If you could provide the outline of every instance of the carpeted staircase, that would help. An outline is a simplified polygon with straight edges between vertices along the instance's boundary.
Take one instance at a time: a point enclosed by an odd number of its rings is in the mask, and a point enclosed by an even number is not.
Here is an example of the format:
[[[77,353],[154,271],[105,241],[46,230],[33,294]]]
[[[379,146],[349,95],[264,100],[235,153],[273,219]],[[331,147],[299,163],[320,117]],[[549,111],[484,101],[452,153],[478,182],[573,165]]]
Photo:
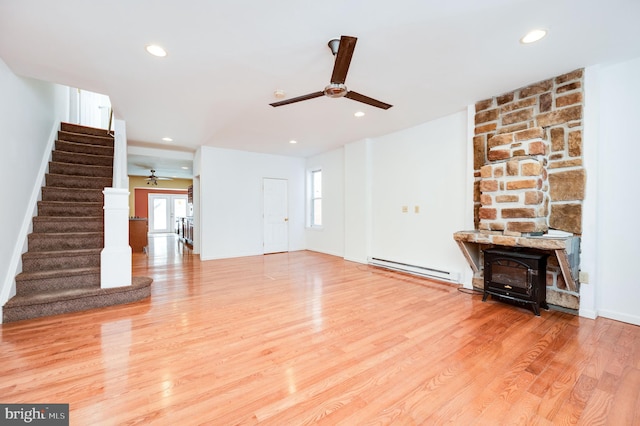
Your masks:
[[[104,289],[100,289],[100,255],[104,241],[103,208],[103,188],[112,186],[113,154],[113,137],[106,134],[106,130],[62,123],[49,166],[49,172],[46,176],[46,184],[42,189],[42,201],[38,201],[38,215],[33,218],[33,232],[28,237],[28,251],[22,255],[23,272],[16,276],[16,295],[3,306],[3,323],[136,301],[150,296],[151,277],[133,277],[131,286]]]

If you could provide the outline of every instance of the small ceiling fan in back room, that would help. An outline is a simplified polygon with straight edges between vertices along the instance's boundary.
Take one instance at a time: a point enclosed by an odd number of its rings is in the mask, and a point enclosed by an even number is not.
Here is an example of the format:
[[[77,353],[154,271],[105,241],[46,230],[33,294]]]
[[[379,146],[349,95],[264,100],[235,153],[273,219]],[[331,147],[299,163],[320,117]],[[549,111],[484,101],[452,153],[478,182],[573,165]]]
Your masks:
[[[150,170],[151,174],[151,175],[146,178],[147,182],[147,185],[158,185],[158,180],[172,180],[171,178],[163,177],[159,177],[155,175],[156,170],[152,169]]]
[[[388,109],[393,106],[388,104],[353,91],[348,90],[345,84],[347,74],[354,51],[357,39],[356,37],[346,36],[342,35],[340,39],[333,39],[328,42],[328,45],[335,57],[335,61],[330,83],[324,90],[293,98],[269,104],[274,107],[277,107],[311,99],[319,97],[324,95],[333,98],[343,97],[383,109]]]

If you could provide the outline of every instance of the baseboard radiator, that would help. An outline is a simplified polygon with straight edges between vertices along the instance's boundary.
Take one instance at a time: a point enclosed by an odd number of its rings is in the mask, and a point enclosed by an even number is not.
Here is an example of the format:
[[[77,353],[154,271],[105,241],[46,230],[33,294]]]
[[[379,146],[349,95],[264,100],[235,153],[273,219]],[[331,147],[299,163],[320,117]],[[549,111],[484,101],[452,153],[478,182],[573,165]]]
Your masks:
[[[460,272],[447,271],[420,266],[377,258],[369,256],[368,261],[370,265],[421,276],[454,283],[460,283]]]

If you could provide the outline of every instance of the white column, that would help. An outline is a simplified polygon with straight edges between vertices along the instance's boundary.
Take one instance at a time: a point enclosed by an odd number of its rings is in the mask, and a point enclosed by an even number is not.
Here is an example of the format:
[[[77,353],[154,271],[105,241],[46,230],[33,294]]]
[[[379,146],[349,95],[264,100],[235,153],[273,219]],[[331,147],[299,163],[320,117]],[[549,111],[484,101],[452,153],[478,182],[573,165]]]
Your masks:
[[[112,188],[105,188],[103,192],[104,196],[104,248],[101,253],[101,288],[111,288],[131,285],[132,267],[132,252],[128,242],[129,232],[129,210],[128,201],[129,193],[128,189]]]

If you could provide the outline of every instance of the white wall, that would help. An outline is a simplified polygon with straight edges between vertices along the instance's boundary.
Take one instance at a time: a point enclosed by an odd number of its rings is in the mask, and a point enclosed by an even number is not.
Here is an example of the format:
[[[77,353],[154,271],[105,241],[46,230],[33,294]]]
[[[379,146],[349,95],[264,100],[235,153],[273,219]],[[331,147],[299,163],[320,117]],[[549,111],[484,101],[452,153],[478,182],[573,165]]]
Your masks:
[[[453,238],[453,233],[465,228],[469,221],[465,216],[467,210],[467,197],[471,197],[471,187],[467,180],[467,154],[468,150],[467,129],[467,110],[376,139],[373,146],[372,205],[372,225],[371,256],[460,274],[464,278],[468,266]],[[407,213],[402,212],[405,205],[408,209]]]
[[[373,141],[369,139],[345,145],[345,179],[344,183],[345,199],[345,234],[344,239],[345,259],[361,263],[367,263],[371,250],[372,217],[371,204],[371,197],[372,191],[371,187],[372,165],[371,161],[373,145]]]
[[[305,159],[247,152],[202,146],[199,151],[200,195],[200,254],[202,260],[258,255],[263,254],[263,197],[262,184],[263,178],[279,178],[288,180],[289,223],[289,251],[305,249],[304,221],[305,189]]]
[[[640,116],[640,78],[640,58],[626,62],[587,69],[585,95],[586,112],[585,123],[585,164],[588,174],[583,220],[583,233],[581,270],[589,275],[589,283],[581,285],[581,315],[593,317],[598,315],[640,325],[640,288],[636,264],[640,251],[637,240],[638,211],[640,211],[640,168],[637,163],[640,156],[640,140],[637,129],[637,123]]]
[[[306,164],[308,173],[312,170],[322,169],[322,216],[323,226],[318,228],[306,227],[306,235],[307,249],[337,256],[344,257],[344,224],[345,208],[344,185],[344,149],[340,148],[308,159]],[[306,214],[309,215],[309,206],[307,205]]]
[[[307,167],[321,167],[323,171],[323,195],[339,194],[343,186],[344,203],[323,202],[323,214],[336,220],[335,230],[332,220],[327,220],[322,231],[307,230],[308,249],[339,255],[338,249],[347,260],[366,263],[370,256],[431,268],[460,273],[463,280],[470,279],[469,267],[453,238],[453,232],[465,229],[473,222],[472,211],[468,206],[472,193],[472,184],[469,180],[468,165],[469,152],[467,110],[415,127],[381,137],[354,142],[339,150],[308,159]],[[407,206],[408,213],[402,213],[402,206]],[[339,170],[339,165],[344,165],[344,173]],[[415,213],[415,206],[419,206],[419,213]]]
[[[40,81],[17,77],[0,58],[0,126],[2,154],[0,158],[0,174],[2,206],[0,210],[0,223],[4,224],[3,237],[0,241],[0,306],[14,293],[14,275],[21,270],[20,252],[26,250],[25,241],[36,200],[43,177],[40,172],[50,153],[50,148],[60,121],[67,119],[69,92],[66,87]]]

